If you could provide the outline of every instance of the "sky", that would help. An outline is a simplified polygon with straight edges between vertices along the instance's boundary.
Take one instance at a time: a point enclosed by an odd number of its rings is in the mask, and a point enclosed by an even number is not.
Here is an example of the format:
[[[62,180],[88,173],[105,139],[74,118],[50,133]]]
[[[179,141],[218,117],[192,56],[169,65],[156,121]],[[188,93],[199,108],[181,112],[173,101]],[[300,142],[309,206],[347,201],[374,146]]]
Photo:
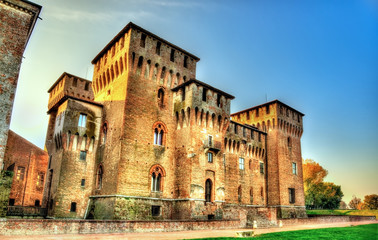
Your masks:
[[[197,79],[236,96],[231,105],[231,113],[277,99],[305,114],[302,141],[302,156],[319,162],[329,173],[326,180],[341,186],[344,196],[343,200],[349,202],[353,195],[362,198],[368,194],[378,194],[377,180],[378,160],[378,2],[374,0],[244,0],[225,1],[221,0],[184,0],[180,1],[160,0],[31,0],[43,7],[40,17],[35,27],[24,54],[11,122],[11,129],[43,149],[48,123],[47,107],[48,97],[47,91],[64,71],[91,80],[93,72],[91,61],[114,36],[130,21],[201,58],[197,65]]]

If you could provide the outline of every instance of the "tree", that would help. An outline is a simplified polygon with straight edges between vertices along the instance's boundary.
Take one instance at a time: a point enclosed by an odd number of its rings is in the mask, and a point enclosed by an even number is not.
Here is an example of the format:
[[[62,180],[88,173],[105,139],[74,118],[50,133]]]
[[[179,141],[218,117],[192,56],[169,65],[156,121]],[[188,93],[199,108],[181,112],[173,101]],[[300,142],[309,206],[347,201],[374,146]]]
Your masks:
[[[305,195],[305,203],[308,208],[323,208],[334,209],[339,207],[343,194],[341,190],[341,186],[335,185],[334,183],[322,182],[329,172],[312,159],[307,159],[303,161],[303,175]]]
[[[351,200],[348,205],[349,205],[349,208],[354,209],[359,209],[357,208],[361,207],[361,199],[356,197],[354,194]]]
[[[339,209],[347,209],[347,204],[343,201],[341,201],[340,204]]]
[[[371,195],[366,195],[364,198],[364,207],[367,209],[374,210],[378,209],[378,196],[377,194],[373,194]]]

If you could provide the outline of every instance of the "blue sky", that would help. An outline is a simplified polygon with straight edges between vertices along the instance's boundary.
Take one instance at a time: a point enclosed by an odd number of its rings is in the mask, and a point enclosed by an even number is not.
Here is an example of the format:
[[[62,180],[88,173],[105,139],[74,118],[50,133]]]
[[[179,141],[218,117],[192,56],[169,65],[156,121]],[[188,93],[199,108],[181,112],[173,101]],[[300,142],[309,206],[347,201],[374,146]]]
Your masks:
[[[354,194],[362,198],[367,194],[377,194],[378,142],[378,2],[374,0],[315,0],[311,1],[295,0],[206,1],[109,0],[105,1],[95,0],[32,0],[43,6],[41,18],[37,23],[24,55],[11,125],[11,129],[43,148],[48,120],[47,113],[48,89],[64,71],[88,79],[92,77],[91,61],[97,54],[127,23],[131,21],[192,53],[202,59],[197,66],[197,78],[235,96],[231,106],[232,113],[272,100],[278,99],[306,114],[304,121],[304,133],[302,137],[302,154],[304,158],[312,158],[329,171],[327,179],[341,186],[347,203]]]

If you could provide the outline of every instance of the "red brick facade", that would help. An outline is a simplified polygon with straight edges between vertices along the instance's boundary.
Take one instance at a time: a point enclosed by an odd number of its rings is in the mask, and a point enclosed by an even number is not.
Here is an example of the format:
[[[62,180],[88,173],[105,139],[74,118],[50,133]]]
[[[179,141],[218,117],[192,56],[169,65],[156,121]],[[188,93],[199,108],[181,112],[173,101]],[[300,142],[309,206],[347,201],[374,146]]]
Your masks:
[[[13,206],[41,206],[45,181],[48,158],[47,152],[46,152],[10,130],[9,129],[7,145],[4,157],[5,161],[4,169],[9,170],[14,172],[11,190],[9,198],[9,205]]]
[[[0,110],[0,170],[3,170],[3,164],[4,154],[8,136],[8,132],[10,123],[19,72],[23,53],[41,9],[41,6],[35,4],[28,1],[16,0],[0,0],[0,103],[1,101]]]
[[[230,107],[233,96],[195,79],[197,57],[130,22],[92,61],[95,70],[92,82],[64,73],[50,89],[49,112],[50,116],[46,144],[51,160],[44,202],[49,209],[49,216],[62,217],[108,219],[235,219],[242,212],[247,222],[260,214],[267,219],[276,217],[276,210],[285,217],[305,217],[300,159],[300,132],[293,129],[282,131],[272,126],[268,129],[255,124],[231,118]],[[277,164],[285,161],[298,163],[297,173],[294,177],[288,172],[288,168]],[[292,133],[293,146],[288,153],[282,145]],[[288,187],[295,189],[295,203],[289,203]],[[286,215],[281,213],[281,208],[289,208],[292,213]],[[287,106],[278,101],[270,104]],[[292,113],[303,115],[291,108]],[[271,130],[276,135],[270,138]]]

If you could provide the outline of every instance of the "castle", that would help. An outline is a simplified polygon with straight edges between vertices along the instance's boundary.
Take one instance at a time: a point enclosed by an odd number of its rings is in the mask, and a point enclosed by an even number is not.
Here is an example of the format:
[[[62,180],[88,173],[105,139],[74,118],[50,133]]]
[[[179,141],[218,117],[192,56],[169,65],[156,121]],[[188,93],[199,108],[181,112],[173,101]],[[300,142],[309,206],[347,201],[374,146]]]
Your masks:
[[[49,159],[43,203],[47,207],[49,217],[141,220],[150,219],[228,219],[245,218],[249,221],[261,216],[271,220],[278,218],[305,217],[301,148],[300,140],[303,130],[302,113],[277,100],[231,114],[230,107],[233,96],[196,79],[196,64],[200,59],[194,55],[142,28],[130,22],[110,41],[92,61],[94,67],[93,82],[64,72],[50,89],[48,106],[49,122],[46,140]]]

